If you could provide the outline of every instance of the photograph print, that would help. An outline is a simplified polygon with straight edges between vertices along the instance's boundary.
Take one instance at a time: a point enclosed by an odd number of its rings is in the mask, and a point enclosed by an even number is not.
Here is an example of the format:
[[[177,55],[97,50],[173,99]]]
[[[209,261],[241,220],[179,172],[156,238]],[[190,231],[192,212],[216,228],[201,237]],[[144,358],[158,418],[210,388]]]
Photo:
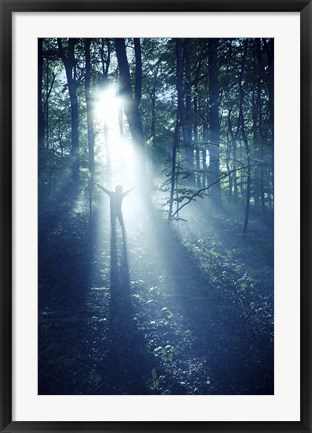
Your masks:
[[[38,42],[38,395],[274,395],[274,38],[40,38]]]

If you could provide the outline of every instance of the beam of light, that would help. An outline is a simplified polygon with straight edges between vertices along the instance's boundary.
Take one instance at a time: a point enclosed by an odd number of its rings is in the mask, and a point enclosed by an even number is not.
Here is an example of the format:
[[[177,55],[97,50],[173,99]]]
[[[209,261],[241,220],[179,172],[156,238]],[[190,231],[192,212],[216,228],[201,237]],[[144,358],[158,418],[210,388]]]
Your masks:
[[[101,163],[102,169],[102,176],[96,180],[108,189],[114,191],[116,185],[122,185],[124,191],[136,186],[137,187],[130,197],[125,198],[123,205],[123,213],[125,219],[132,217],[133,211],[137,205],[137,193],[140,189],[140,182],[138,178],[140,160],[140,153],[130,138],[128,138],[127,133],[123,134],[123,130],[127,131],[122,114],[122,103],[121,99],[118,95],[118,90],[116,86],[111,86],[99,92],[96,98],[96,103],[94,109],[94,115],[97,122],[100,132],[97,137],[97,144],[98,148],[97,157]],[[109,207],[109,198],[104,194],[104,208]]]
[[[120,107],[120,100],[118,96],[116,87],[112,86],[98,93],[96,106],[95,107],[95,116],[98,121],[102,122],[106,125],[108,129],[113,129],[118,128],[118,114]]]
[[[98,93],[94,110],[95,117],[100,127],[99,143],[102,151],[101,153],[101,157],[107,164],[111,164],[111,169],[115,170],[119,168],[123,155],[124,149],[122,137],[120,136],[119,119],[119,114],[121,107],[121,103],[115,86],[112,86]]]
[[[164,330],[166,335],[173,328],[180,341],[191,340],[192,333],[189,321],[180,314],[184,306],[180,288],[181,279],[175,268],[168,264],[168,256],[175,256],[177,244],[166,222],[160,216],[161,210],[168,209],[160,207],[168,197],[168,192],[158,189],[165,181],[163,174],[154,169],[152,175],[150,171],[153,165],[146,155],[142,155],[136,145],[131,139],[120,135],[119,120],[120,102],[113,87],[100,94],[96,114],[99,124],[103,126],[103,132],[98,137],[98,145],[103,157],[103,177],[98,181],[111,191],[120,183],[125,191],[135,185],[134,190],[124,198],[122,206],[127,242],[127,259],[129,263],[130,279],[129,288],[133,303],[135,318],[139,327],[149,325],[148,334],[152,335],[154,327],[161,336],[151,346],[157,363],[159,347],[167,348],[174,347],[175,339],[170,339],[169,344],[161,335]],[[103,262],[102,269],[102,286],[108,286],[110,279],[110,268],[111,264],[110,247],[109,196],[97,190],[97,197],[102,201],[96,223],[97,242],[96,259],[99,263]],[[154,188],[150,193],[155,209],[147,198],[146,186],[143,182],[147,183],[148,179],[143,180],[139,170],[143,159],[147,160],[146,165],[152,179],[151,183]],[[117,259],[122,251],[121,227],[117,221],[116,226],[116,240]],[[193,355],[186,353],[187,359],[181,367],[181,371],[187,371],[188,366],[194,364]],[[187,380],[184,373],[178,379],[181,389],[185,388],[188,393],[193,393],[192,389],[187,389]],[[199,356],[196,360],[196,368],[200,371],[203,361]],[[107,170],[107,151],[110,157],[111,170]],[[173,372],[169,362],[165,367],[169,375]],[[142,306],[137,299],[148,306],[141,310]],[[123,277],[122,269],[119,268],[119,277]],[[201,373],[204,378],[206,373],[202,367]]]

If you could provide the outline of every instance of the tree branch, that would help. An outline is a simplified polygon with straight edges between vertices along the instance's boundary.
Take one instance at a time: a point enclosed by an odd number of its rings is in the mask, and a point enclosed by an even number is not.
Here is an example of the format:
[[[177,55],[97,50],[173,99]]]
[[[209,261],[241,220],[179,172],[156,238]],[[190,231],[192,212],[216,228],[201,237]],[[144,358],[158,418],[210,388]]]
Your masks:
[[[206,187],[199,190],[195,193],[190,196],[185,203],[180,206],[175,212],[171,214],[170,219],[172,219],[178,212],[192,201],[197,197],[203,192],[206,191],[214,185],[218,183],[222,180],[231,175],[232,173],[243,170],[248,168],[248,166],[243,166],[245,167],[240,167],[232,170],[227,173]]]

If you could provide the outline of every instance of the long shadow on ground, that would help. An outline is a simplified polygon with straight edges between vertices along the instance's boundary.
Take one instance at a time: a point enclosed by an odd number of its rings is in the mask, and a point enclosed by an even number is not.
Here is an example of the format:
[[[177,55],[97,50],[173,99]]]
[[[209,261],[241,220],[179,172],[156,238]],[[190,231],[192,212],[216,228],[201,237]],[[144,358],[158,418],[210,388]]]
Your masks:
[[[153,385],[153,379],[152,372],[157,370],[160,375],[163,369],[159,363],[152,354],[147,351],[147,343],[142,332],[137,328],[135,320],[135,314],[130,292],[130,282],[127,243],[125,230],[123,227],[122,234],[122,239],[119,239],[114,228],[111,233],[110,282],[109,333],[109,348],[107,353],[102,362],[97,365],[97,370],[104,378],[105,387],[98,386],[97,393],[102,394],[118,394],[137,395],[152,394],[157,393],[157,386]],[[179,389],[179,385],[172,378],[171,385]]]

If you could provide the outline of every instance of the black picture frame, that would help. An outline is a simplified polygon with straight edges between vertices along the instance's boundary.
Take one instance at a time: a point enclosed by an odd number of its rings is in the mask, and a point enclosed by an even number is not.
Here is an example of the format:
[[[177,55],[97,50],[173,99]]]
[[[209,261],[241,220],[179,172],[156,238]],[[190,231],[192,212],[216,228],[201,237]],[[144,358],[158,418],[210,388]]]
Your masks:
[[[1,251],[0,272],[1,278],[0,297],[1,301],[0,338],[1,349],[0,366],[0,424],[1,432],[120,432],[191,432],[195,431],[224,432],[274,432],[284,432],[289,431],[312,432],[311,412],[311,275],[309,268],[311,261],[311,167],[311,61],[311,27],[312,9],[311,0],[194,0],[154,0],[150,1],[138,0],[82,0],[68,1],[56,0],[52,1],[36,0],[0,0],[1,14],[1,94],[0,101],[1,107],[0,126],[1,136],[0,157],[1,171],[0,192],[1,214]],[[12,422],[12,216],[12,58],[12,13],[17,12],[95,12],[97,11],[134,12],[199,12],[203,11],[234,12],[300,12],[301,52],[301,177],[301,248],[301,385],[301,420],[297,422],[47,422]]]

